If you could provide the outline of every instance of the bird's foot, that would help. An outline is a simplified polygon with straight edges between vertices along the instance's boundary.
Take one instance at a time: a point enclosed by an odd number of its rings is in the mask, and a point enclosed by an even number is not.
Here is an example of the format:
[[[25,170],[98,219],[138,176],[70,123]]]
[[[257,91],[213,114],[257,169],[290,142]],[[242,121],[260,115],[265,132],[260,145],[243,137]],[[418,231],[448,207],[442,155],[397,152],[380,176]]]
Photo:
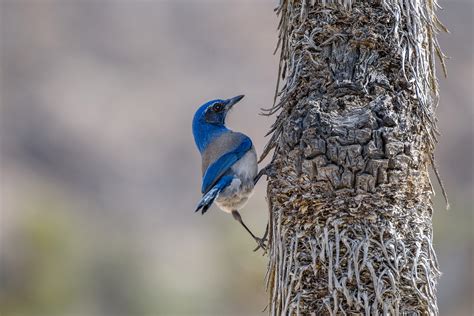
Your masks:
[[[255,252],[260,249],[264,250],[263,251],[263,254],[266,254],[267,250],[267,246],[266,242],[267,240],[265,236],[263,237],[265,238],[257,238],[259,237],[254,238],[257,244],[257,246],[253,251]]]
[[[269,225],[267,224],[263,237],[261,238],[254,237],[255,241],[257,242],[258,246],[253,250],[254,252],[261,248],[263,251],[263,255],[265,255],[269,246],[268,243],[268,238],[267,240],[269,229]]]
[[[274,165],[271,163],[269,163],[269,164],[260,170],[254,180],[254,184],[258,184],[257,183],[262,176],[265,175],[268,177],[273,177],[276,175],[276,171]]]

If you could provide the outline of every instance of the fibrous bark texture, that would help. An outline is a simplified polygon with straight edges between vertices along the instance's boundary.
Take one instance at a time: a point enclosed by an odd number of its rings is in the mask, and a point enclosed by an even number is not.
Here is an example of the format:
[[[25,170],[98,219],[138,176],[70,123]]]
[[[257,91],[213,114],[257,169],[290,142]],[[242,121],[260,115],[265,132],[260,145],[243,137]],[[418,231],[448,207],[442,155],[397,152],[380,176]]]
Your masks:
[[[285,82],[279,91],[279,100],[268,114],[279,113],[272,129],[272,136],[262,158],[274,147],[273,164],[277,172],[269,178],[268,191],[271,215],[270,258],[267,280],[270,298],[269,309],[271,315],[379,315],[434,315],[438,313],[435,293],[439,270],[432,244],[432,188],[427,170],[434,161],[433,153],[437,133],[434,112],[437,102],[437,84],[435,74],[435,54],[443,61],[435,36],[442,26],[434,14],[436,3],[431,0],[392,0],[328,1],[282,0],[277,10],[281,18],[279,44],[281,48],[280,75]]]

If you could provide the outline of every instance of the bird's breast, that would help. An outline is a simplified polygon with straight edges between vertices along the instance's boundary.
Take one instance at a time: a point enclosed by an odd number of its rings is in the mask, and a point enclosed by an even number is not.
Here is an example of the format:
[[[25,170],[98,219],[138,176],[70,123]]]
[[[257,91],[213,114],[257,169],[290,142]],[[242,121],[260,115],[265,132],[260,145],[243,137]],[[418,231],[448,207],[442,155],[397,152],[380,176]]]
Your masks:
[[[221,192],[219,194],[216,200],[216,204],[224,211],[230,213],[234,210],[238,210],[242,208],[247,202],[249,197],[252,195],[253,191],[254,185],[253,181],[242,181],[236,176],[229,185]]]
[[[245,205],[252,193],[254,188],[254,179],[257,174],[257,156],[254,148],[253,147],[248,152],[231,167],[234,179],[232,181],[219,195],[216,202],[219,207],[226,212],[230,212],[233,210],[239,210]]]
[[[253,146],[241,159],[239,159],[231,168],[236,177],[238,177],[242,182],[246,182],[251,181],[252,183],[257,174],[258,169],[256,152]]]

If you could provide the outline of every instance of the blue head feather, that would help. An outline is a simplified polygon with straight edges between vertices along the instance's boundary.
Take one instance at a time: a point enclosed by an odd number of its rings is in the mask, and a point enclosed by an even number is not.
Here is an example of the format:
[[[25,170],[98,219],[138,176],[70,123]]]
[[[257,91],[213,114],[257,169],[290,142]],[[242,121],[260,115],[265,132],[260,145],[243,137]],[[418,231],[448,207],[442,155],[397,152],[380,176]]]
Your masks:
[[[194,116],[192,125],[193,135],[198,148],[201,153],[205,150],[208,145],[214,138],[229,130],[225,126],[225,119],[227,114],[233,105],[239,101],[245,96],[240,95],[239,96],[226,100],[218,99],[206,102],[206,103],[199,107]]]

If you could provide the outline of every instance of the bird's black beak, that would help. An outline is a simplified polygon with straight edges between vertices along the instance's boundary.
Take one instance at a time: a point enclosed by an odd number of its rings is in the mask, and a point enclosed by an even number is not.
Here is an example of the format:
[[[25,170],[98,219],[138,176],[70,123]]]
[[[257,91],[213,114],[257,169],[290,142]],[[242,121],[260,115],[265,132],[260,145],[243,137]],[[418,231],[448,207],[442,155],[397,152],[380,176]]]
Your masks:
[[[226,110],[229,111],[232,107],[232,106],[240,101],[244,96],[245,95],[238,95],[238,96],[228,99],[226,103]]]

